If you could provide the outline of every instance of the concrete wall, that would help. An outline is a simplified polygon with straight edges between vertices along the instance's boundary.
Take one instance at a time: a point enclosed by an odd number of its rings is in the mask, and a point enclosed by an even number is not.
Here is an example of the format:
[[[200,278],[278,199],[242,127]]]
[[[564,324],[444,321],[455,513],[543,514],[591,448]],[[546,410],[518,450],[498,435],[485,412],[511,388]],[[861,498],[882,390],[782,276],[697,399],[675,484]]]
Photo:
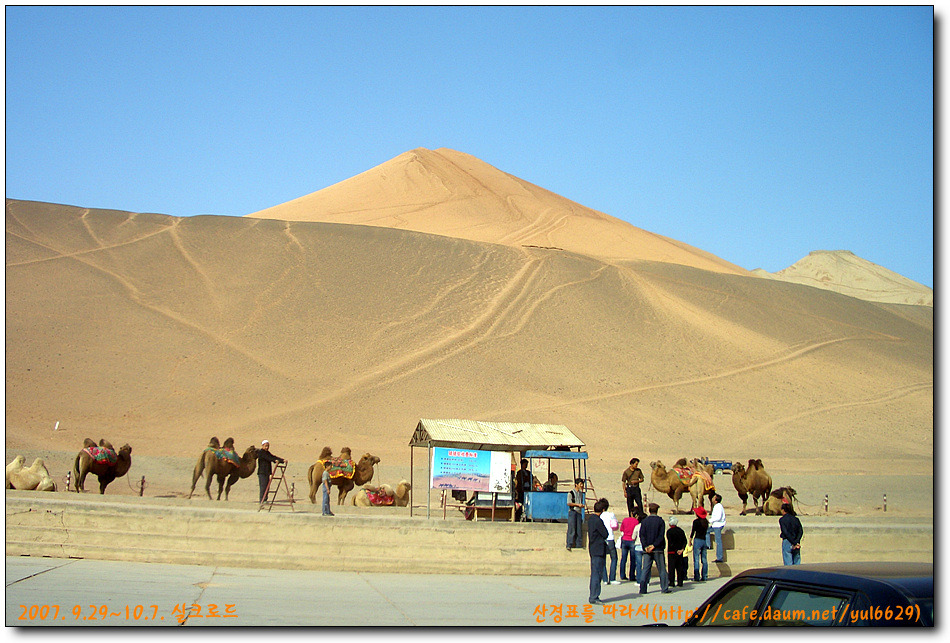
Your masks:
[[[583,576],[589,574],[589,558],[584,550],[565,550],[566,524],[546,523],[471,522],[460,519],[458,512],[443,521],[441,510],[432,509],[431,519],[420,516],[409,517],[407,508],[378,508],[334,507],[337,517],[321,517],[317,507],[299,502],[293,512],[286,506],[259,513],[253,503],[229,503],[193,500],[6,491],[6,554],[246,567],[410,573],[450,573]],[[933,524],[887,524],[879,520],[847,521],[804,518],[803,562],[889,560],[933,562]],[[749,517],[731,519],[724,536],[727,563],[715,565],[709,555],[709,577],[734,574],[749,567],[781,564],[779,531],[777,517]],[[689,516],[681,518],[688,531]]]

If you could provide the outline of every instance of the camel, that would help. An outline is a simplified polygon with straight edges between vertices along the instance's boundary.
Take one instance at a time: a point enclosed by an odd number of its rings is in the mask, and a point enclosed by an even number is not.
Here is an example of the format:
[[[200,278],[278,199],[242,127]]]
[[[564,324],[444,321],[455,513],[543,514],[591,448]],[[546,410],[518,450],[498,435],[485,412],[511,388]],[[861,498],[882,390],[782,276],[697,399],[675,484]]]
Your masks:
[[[44,462],[41,458],[36,458],[30,467],[22,467],[25,460],[23,456],[17,456],[11,464],[7,466],[7,488],[19,490],[56,491],[56,485],[52,480]]]
[[[127,474],[131,466],[131,446],[127,444],[123,445],[117,452],[108,441],[101,439],[97,446],[91,439],[85,438],[83,449],[76,456],[73,469],[77,493],[84,491],[84,484],[86,476],[90,473],[95,474],[99,480],[100,494],[104,494],[106,488],[112,481]],[[103,457],[96,457],[99,453]],[[111,461],[113,456],[116,462]]]
[[[331,477],[330,484],[338,487],[338,505],[342,505],[348,493],[357,486],[361,486],[371,481],[374,474],[374,466],[380,462],[380,458],[369,453],[365,453],[356,465],[353,477],[349,478],[343,476]],[[322,480],[323,468],[323,460],[319,460],[309,467],[307,475],[310,485],[310,491],[309,496],[311,503],[316,504],[316,496]],[[346,453],[350,449],[344,448],[340,453]]]
[[[673,501],[674,507],[673,513],[686,513],[679,510],[679,501],[684,492],[688,491],[692,499],[692,509],[703,505],[704,494],[710,493],[705,490],[705,485],[701,477],[697,476],[693,477],[689,486],[684,484],[675,470],[668,471],[663,463],[659,461],[649,463],[652,469],[651,482],[656,491],[667,494]],[[685,458],[678,460],[675,466],[686,466],[686,461]],[[716,493],[713,488],[712,494]]]
[[[763,505],[765,515],[781,515],[781,505],[786,502],[794,506],[796,491],[790,487],[781,487],[771,492],[767,500]]]
[[[232,458],[237,456],[233,449],[234,439],[229,437],[222,448],[217,448],[218,441],[216,437],[212,437],[208,445],[202,453],[193,472],[193,479],[189,499],[193,494],[198,480],[203,473],[206,477],[205,489],[207,496],[211,500],[210,488],[213,477],[217,477],[218,487],[217,500],[221,500],[222,490],[228,501],[230,488],[240,479],[246,478],[252,475],[256,468],[257,450],[254,445],[249,446],[239,460],[239,464],[235,465],[232,459],[223,456],[225,452],[232,452]]]
[[[747,469],[740,461],[733,464],[732,475],[733,484],[743,504],[741,515],[745,515],[747,511],[747,501],[750,494],[752,495],[755,508],[755,516],[763,513],[765,504],[771,492],[772,482],[770,475],[766,472],[760,459],[749,459]],[[758,504],[761,498],[762,507]]]
[[[404,479],[397,484],[395,491],[390,485],[382,484],[378,487],[366,483],[354,496],[353,505],[360,507],[383,506],[390,506],[403,507],[408,506],[409,500],[409,493],[411,486],[409,482]],[[388,497],[388,500],[378,504],[374,504],[369,494]]]
[[[11,472],[18,471],[23,468],[25,461],[25,457],[21,455],[17,455],[11,463],[6,466],[6,483],[5,488],[9,489],[13,488],[10,481]]]

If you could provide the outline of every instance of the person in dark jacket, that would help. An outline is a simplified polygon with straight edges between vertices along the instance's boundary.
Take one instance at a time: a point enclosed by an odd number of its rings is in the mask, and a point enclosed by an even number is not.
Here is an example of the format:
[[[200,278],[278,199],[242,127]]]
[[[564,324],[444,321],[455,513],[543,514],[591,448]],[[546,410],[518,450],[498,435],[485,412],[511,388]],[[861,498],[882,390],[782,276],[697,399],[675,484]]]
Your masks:
[[[272,463],[277,462],[284,462],[286,460],[269,452],[269,441],[265,439],[262,442],[261,448],[257,452],[257,469],[260,491],[260,497],[259,502],[263,502],[272,471]]]
[[[791,504],[789,503],[783,503],[781,507],[782,516],[779,520],[782,542],[782,556],[784,565],[796,565],[800,564],[800,552],[801,546],[800,542],[803,536],[803,528]]]
[[[600,598],[600,589],[606,562],[607,550],[607,529],[599,515],[607,508],[607,500],[599,499],[595,504],[592,512],[587,521],[588,537],[588,548],[591,562],[590,571],[590,586],[588,604],[602,604]]]
[[[641,566],[640,595],[647,594],[647,588],[650,582],[653,564],[656,564],[660,581],[661,593],[669,593],[668,579],[666,567],[665,552],[666,544],[664,535],[665,531],[665,523],[658,515],[659,505],[651,502],[648,507],[649,515],[640,523],[640,539],[643,550]]]
[[[670,519],[670,526],[667,532],[669,583],[672,586],[683,587],[683,583],[687,573],[687,560],[684,554],[688,541],[685,532],[678,525],[678,520],[675,516]]]

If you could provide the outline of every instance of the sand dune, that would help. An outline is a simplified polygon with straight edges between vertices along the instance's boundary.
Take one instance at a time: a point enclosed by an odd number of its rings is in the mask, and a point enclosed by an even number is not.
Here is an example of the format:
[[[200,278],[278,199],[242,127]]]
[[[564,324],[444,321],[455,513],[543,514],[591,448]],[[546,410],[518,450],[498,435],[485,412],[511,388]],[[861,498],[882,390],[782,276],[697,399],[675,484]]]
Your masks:
[[[739,459],[757,457],[814,471],[875,471],[884,464],[912,468],[933,458],[933,308],[866,302],[816,288],[688,265],[524,246],[568,245],[556,226],[508,245],[378,226],[211,216],[180,218],[6,200],[6,447],[12,452],[77,451],[85,436],[132,443],[135,456],[198,455],[210,436],[233,436],[242,447],[268,437],[277,452],[301,461],[315,458],[323,445],[373,451],[386,462],[408,466],[410,436],[419,417],[463,417],[485,420],[565,424],[588,444],[592,467],[621,471],[635,451],[645,461],[693,455]],[[436,179],[420,171],[419,181],[432,188]],[[499,234],[503,223],[489,220],[485,227]],[[702,256],[679,247],[692,260]]]
[[[821,288],[870,301],[927,306],[933,306],[933,290],[883,267],[861,258],[848,251],[814,251],[788,268],[772,273],[759,269],[752,271],[758,276]]]
[[[294,221],[349,223],[409,230],[518,247],[529,246],[553,247],[606,260],[644,260],[670,262],[731,274],[749,274],[746,270],[694,247],[638,228],[606,214],[591,209],[506,173],[470,155],[444,148],[433,150],[419,148],[400,155],[366,172],[306,196],[248,215],[252,217]]]

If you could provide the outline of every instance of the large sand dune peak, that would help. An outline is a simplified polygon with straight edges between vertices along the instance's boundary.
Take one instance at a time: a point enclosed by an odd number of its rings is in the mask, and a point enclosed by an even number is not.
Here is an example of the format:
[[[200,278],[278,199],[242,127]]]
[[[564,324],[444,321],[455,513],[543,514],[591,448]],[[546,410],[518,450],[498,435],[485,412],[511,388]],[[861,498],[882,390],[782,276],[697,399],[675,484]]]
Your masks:
[[[313,193],[246,216],[282,220],[358,224],[403,229],[512,246],[536,246],[566,250],[608,261],[645,260],[681,264],[724,273],[748,275],[746,270],[697,248],[638,228],[614,217],[584,206],[498,169],[468,154],[445,148],[433,150],[417,147],[356,176]]]

